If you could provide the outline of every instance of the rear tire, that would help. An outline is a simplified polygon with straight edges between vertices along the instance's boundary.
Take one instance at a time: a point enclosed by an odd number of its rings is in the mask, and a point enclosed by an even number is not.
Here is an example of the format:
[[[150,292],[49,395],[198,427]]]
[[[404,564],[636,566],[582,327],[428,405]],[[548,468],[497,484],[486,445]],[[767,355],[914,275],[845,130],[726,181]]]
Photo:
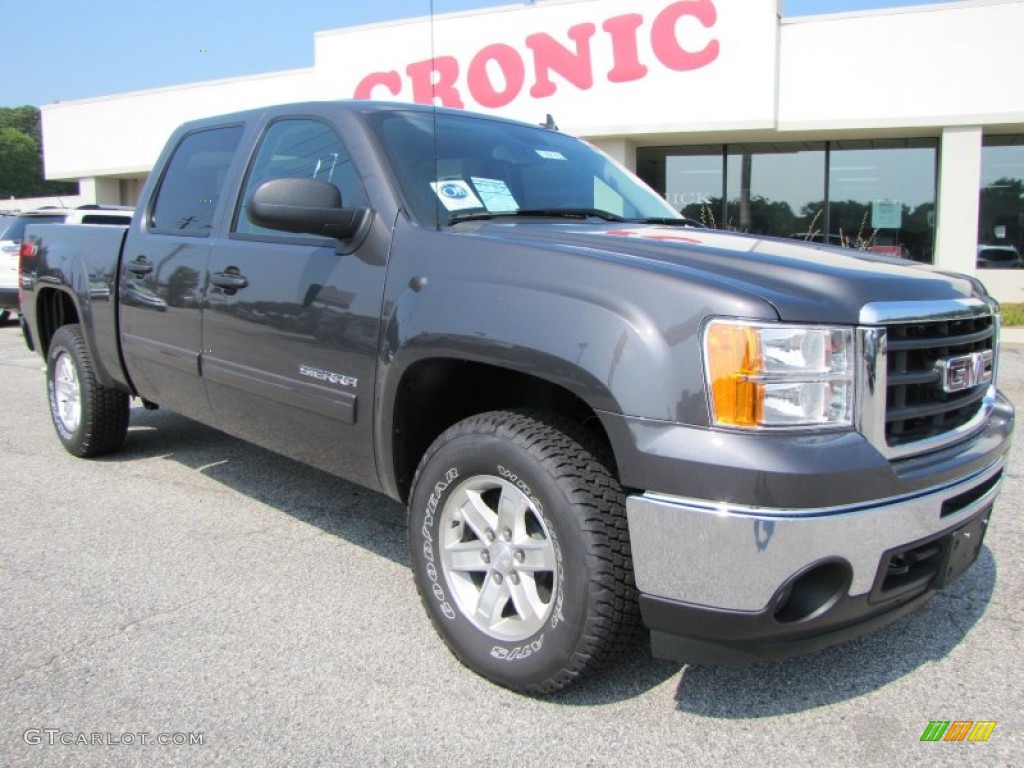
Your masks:
[[[455,656],[466,666],[499,685],[530,694],[548,694],[564,688],[633,645],[639,622],[622,489],[603,458],[602,445],[574,423],[549,414],[508,411],[473,416],[448,429],[428,450],[417,471],[410,502],[410,552],[412,568],[421,599],[435,627]]]
[[[76,456],[86,458],[99,456],[118,450],[125,440],[129,418],[129,394],[104,386],[97,381],[81,326],[75,324],[60,327],[52,338],[47,355],[47,381],[51,418],[58,436],[65,449]]]

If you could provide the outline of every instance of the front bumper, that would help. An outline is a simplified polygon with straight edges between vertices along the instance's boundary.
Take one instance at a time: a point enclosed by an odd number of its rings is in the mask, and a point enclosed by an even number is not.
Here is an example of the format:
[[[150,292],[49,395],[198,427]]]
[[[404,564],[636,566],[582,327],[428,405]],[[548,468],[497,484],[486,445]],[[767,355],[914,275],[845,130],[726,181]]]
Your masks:
[[[785,657],[829,645],[880,627],[907,613],[965,570],[978,554],[991,508],[1000,488],[1005,457],[1001,454],[993,463],[956,482],[896,498],[835,508],[789,510],[722,505],[650,493],[628,497],[627,505],[634,565],[644,621],[652,632],[652,650],[657,657],[708,663]]]

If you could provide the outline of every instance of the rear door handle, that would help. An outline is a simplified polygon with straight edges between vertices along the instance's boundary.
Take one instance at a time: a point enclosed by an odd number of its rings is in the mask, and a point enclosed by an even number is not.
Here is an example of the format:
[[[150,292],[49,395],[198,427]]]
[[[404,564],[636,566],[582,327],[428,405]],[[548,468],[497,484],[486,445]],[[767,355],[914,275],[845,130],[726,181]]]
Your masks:
[[[211,283],[215,285],[223,288],[236,290],[247,287],[248,281],[246,277],[240,274],[236,267],[228,267],[225,271],[211,274],[210,279]]]
[[[138,256],[131,262],[126,265],[126,269],[133,274],[140,277],[147,275],[153,270],[153,265],[144,255]]]

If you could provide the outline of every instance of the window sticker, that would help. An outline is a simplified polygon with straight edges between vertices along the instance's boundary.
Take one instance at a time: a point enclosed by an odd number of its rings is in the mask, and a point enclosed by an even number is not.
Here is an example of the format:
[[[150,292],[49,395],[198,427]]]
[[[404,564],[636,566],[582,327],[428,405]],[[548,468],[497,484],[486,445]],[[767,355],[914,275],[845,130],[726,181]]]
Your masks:
[[[430,186],[448,211],[458,211],[485,207],[468,183],[462,180],[447,180],[443,181],[431,182]]]
[[[476,177],[471,177],[472,182],[483,201],[484,205],[489,212],[510,212],[519,210],[518,204],[505,182],[501,180]]]
[[[566,157],[561,152],[552,150],[538,150],[535,151],[541,158],[551,160],[558,160],[565,161]]]

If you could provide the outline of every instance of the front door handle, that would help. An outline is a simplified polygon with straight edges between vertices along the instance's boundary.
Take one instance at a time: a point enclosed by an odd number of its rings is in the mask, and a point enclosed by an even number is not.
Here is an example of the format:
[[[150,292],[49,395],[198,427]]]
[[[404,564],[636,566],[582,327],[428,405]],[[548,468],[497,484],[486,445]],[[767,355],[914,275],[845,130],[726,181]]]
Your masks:
[[[153,264],[144,255],[139,255],[131,262],[126,265],[126,269],[133,274],[139,277],[143,277],[153,271]]]
[[[225,271],[211,274],[210,279],[212,284],[223,288],[236,290],[247,287],[248,281],[246,277],[240,274],[236,267],[227,267]]]

